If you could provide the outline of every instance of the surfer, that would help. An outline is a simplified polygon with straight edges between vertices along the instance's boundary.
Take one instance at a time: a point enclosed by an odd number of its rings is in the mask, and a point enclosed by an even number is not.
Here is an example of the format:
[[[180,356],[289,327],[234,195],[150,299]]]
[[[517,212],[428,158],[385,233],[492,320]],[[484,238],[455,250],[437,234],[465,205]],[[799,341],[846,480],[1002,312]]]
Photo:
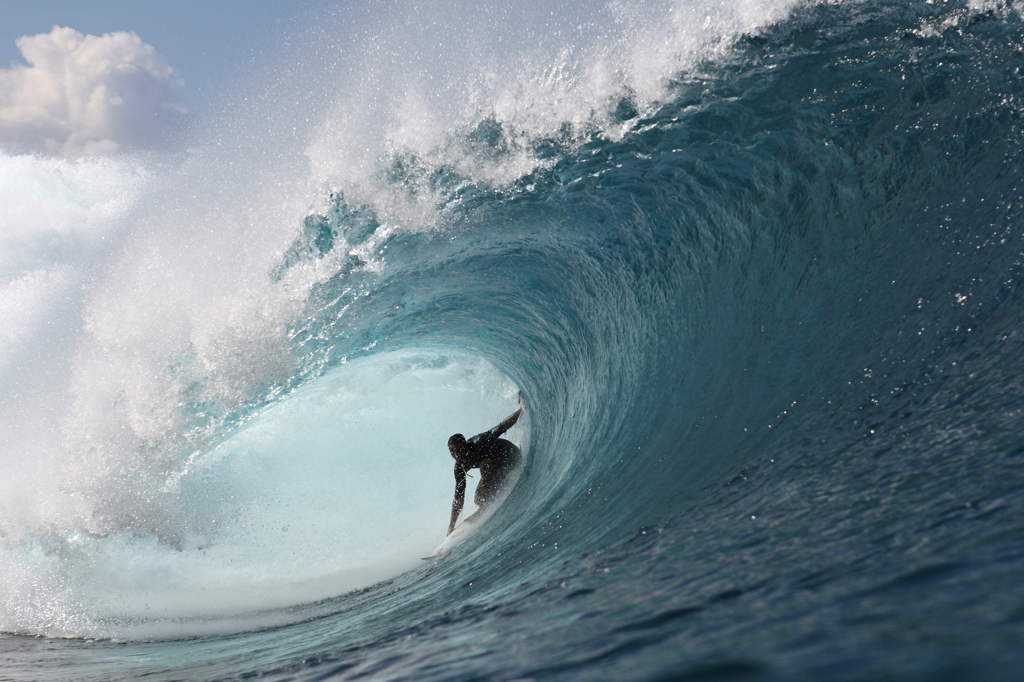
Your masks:
[[[452,533],[463,507],[467,470],[475,468],[480,468],[480,479],[474,498],[478,510],[465,521],[471,520],[492,502],[508,476],[520,462],[520,450],[515,444],[499,437],[517,422],[522,412],[521,408],[496,426],[467,440],[463,434],[457,433],[448,439],[448,448],[455,461],[454,473],[455,479],[455,491],[448,534]]]

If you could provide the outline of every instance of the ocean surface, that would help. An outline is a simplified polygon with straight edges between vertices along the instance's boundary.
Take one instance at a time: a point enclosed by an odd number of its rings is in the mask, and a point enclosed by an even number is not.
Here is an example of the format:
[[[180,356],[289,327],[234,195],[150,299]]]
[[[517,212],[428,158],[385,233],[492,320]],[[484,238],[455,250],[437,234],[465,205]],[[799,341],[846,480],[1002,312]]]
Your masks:
[[[243,81],[215,117],[182,135],[180,151],[77,161],[0,154],[0,672],[2,680],[362,679],[1011,680],[1024,670],[1024,25],[1021,2],[714,2],[677,1],[543,8],[459,4],[412,13],[388,3],[343,35],[326,18],[276,71]],[[506,500],[477,531],[432,560],[424,560],[444,538],[454,484],[446,437],[486,430],[515,409],[520,391],[527,412],[507,437],[523,446],[526,465]]]

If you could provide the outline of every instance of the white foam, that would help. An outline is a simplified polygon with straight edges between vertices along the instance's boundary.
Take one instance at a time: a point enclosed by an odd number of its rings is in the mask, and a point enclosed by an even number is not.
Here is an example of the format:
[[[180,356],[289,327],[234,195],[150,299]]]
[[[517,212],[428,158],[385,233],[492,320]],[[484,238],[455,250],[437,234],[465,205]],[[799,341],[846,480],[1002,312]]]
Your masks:
[[[286,197],[253,196],[248,180],[268,173],[224,170],[240,160],[194,153],[179,164],[159,167],[129,158],[71,161],[0,154],[0,381],[4,393],[0,408],[0,464],[6,474],[0,478],[0,571],[0,628],[73,633],[90,618],[86,600],[73,590],[95,558],[72,541],[76,538],[153,537],[164,541],[181,533],[176,499],[155,494],[167,474],[181,466],[181,452],[213,438],[224,415],[290,379],[295,369],[287,338],[287,324],[301,314],[307,286],[328,274],[297,267],[284,282],[273,282],[267,274],[294,235],[308,204],[308,195],[284,177],[279,184]],[[182,408],[189,401],[206,402],[213,415],[202,424]]]

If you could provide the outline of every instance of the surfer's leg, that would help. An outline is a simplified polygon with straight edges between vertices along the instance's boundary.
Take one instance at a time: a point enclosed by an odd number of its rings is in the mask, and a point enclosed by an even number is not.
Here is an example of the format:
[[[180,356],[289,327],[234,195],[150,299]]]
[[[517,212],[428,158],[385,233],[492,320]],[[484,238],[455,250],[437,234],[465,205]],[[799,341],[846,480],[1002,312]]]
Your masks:
[[[496,461],[485,471],[481,469],[481,479],[473,500],[482,511],[502,489],[510,475],[520,463],[521,455],[520,449],[514,444],[502,439],[498,441],[498,447],[491,450],[491,457]]]
[[[493,485],[492,480],[481,480],[477,487],[474,498],[474,503],[478,506],[477,514],[485,508],[493,497],[494,492],[496,492],[496,486]]]
[[[474,501],[481,511],[492,501],[501,488],[510,470],[502,468],[489,471],[487,475],[482,475],[474,496]]]

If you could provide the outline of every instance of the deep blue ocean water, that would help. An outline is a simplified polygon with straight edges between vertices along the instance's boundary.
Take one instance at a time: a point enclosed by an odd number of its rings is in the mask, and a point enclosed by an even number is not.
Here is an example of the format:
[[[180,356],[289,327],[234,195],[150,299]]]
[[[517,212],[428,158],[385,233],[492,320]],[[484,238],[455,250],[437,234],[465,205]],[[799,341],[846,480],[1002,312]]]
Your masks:
[[[395,230],[379,208],[340,185],[298,227],[265,280],[278,283],[312,262],[332,268],[291,305],[304,312],[281,332],[292,364],[281,379],[260,375],[247,389],[256,397],[215,424],[218,440],[256,414],[278,415],[309,397],[346,366],[414,353],[405,368],[445,368],[455,358],[482,359],[502,376],[497,416],[521,389],[529,418],[527,464],[514,490],[482,530],[439,557],[347,594],[250,604],[227,634],[205,629],[218,613],[160,619],[174,626],[162,635],[130,633],[146,616],[96,616],[84,630],[22,627],[0,638],[0,677],[12,679],[360,679],[1009,680],[1019,676],[1024,660],[1024,25],[1019,4],[869,3],[803,4],[670,77],[666,96],[646,107],[626,89],[608,103],[620,135],[592,129],[525,137],[494,115],[452,133],[449,143],[487,164],[525,154],[543,162],[509,182],[485,182],[457,164],[395,151],[373,176],[397,196],[430,194],[437,208],[419,229]],[[131,537],[187,555],[191,541],[134,523]],[[402,506],[405,493],[378,477],[371,492],[382,516]],[[181,401],[187,429],[204,427],[212,407],[200,397]],[[450,468],[441,440],[428,453],[446,482],[432,493],[448,504]],[[219,463],[190,495],[211,496],[235,469]],[[248,448],[271,442],[253,426]],[[305,471],[301,455],[290,452],[288,470]],[[383,255],[383,267],[365,267],[372,254]]]

